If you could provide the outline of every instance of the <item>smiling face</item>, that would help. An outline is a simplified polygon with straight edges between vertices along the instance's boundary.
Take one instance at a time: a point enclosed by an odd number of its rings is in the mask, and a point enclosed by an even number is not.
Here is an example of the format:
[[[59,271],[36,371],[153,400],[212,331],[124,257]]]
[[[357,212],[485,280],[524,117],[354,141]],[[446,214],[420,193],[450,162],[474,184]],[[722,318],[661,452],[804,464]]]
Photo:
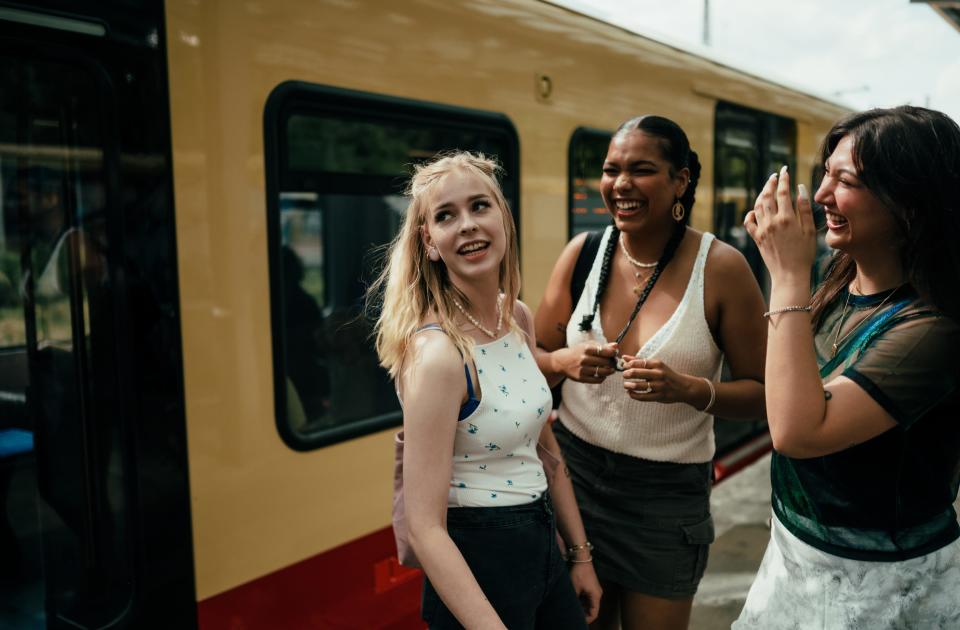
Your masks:
[[[506,233],[504,225],[504,210],[498,203],[487,182],[476,174],[463,170],[455,170],[444,177],[433,186],[425,205],[426,218],[421,232],[424,245],[428,250],[435,247],[442,261],[452,279],[457,278],[467,282],[481,280],[491,274],[498,279],[501,263],[506,251]]]
[[[684,168],[674,173],[670,163],[664,158],[659,139],[638,130],[613,136],[604,164],[600,187],[603,199],[617,226],[622,231],[631,232],[639,229],[671,224],[673,220],[670,215],[671,208],[677,198],[681,196],[686,188],[689,177],[689,170]]]
[[[852,135],[847,135],[842,138],[826,161],[823,179],[814,199],[825,207],[827,224],[826,244],[832,248],[845,251],[856,257],[862,253],[882,249],[897,250],[902,240],[893,214],[861,180],[854,160]]]

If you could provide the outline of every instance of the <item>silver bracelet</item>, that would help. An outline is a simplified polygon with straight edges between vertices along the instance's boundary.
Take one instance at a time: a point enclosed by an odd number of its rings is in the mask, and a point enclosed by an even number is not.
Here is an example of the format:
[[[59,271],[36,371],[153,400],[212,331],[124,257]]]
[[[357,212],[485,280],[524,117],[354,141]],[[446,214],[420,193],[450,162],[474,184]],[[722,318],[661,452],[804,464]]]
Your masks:
[[[812,307],[808,305],[804,306],[794,305],[772,310],[763,313],[763,318],[768,318],[771,316],[784,313],[795,312],[805,312],[809,313],[812,311]]]
[[[709,412],[714,405],[716,401],[716,391],[713,381],[705,377],[699,377],[705,381],[709,389],[710,395],[708,404],[700,411],[704,413]]]

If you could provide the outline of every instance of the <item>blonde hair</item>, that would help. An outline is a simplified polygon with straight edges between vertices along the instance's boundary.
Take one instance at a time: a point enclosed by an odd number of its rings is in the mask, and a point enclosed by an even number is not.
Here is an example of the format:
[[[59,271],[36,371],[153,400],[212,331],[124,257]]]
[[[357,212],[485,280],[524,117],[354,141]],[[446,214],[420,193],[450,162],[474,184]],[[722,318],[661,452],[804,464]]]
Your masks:
[[[419,326],[432,312],[440,325],[466,359],[472,358],[474,343],[454,322],[459,312],[454,303],[455,298],[465,308],[471,307],[468,298],[450,282],[445,264],[430,261],[421,237],[421,231],[426,223],[430,193],[442,179],[454,172],[466,172],[477,176],[489,186],[492,195],[501,210],[506,238],[506,250],[499,269],[499,285],[504,294],[503,311],[506,323],[514,330],[518,330],[513,314],[520,286],[519,262],[515,223],[496,176],[503,170],[496,161],[481,154],[459,151],[440,155],[430,161],[415,167],[406,191],[410,199],[403,225],[387,251],[385,267],[368,292],[368,305],[379,311],[375,325],[376,347],[380,362],[393,379],[397,377],[409,344]]]

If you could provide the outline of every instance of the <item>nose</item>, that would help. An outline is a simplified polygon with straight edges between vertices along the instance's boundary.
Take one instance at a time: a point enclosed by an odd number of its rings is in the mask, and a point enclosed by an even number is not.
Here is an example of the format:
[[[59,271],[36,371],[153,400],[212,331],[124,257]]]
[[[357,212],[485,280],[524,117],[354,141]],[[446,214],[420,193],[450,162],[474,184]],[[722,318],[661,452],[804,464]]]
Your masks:
[[[468,212],[464,214],[460,224],[460,233],[465,234],[474,231],[478,229],[478,225],[473,214]]]
[[[814,196],[814,201],[821,205],[826,205],[832,194],[833,187],[830,183],[830,177],[824,176]]]
[[[629,188],[631,184],[631,181],[627,173],[619,173],[615,179],[614,184],[614,189],[618,191],[625,190]]]

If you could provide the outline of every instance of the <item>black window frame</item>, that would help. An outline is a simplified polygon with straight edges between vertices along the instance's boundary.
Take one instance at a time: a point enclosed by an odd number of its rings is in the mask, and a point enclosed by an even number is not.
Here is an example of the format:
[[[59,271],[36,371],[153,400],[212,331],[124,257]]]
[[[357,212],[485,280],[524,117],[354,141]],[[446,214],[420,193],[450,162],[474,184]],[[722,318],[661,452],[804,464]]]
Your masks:
[[[604,138],[607,145],[615,132],[586,126],[579,126],[572,132],[568,145],[567,192],[567,240],[569,241],[580,232],[589,230],[574,230],[575,205],[574,201],[575,155],[576,144],[587,138],[595,139]],[[602,162],[596,166],[598,171],[602,170]]]
[[[406,177],[328,173],[313,175],[316,180],[295,180],[287,166],[285,123],[292,113],[314,112],[319,116],[341,116],[366,121],[438,126],[489,132],[493,130],[502,134],[507,154],[497,156],[507,175],[502,182],[504,195],[510,202],[519,243],[520,237],[520,142],[515,126],[505,114],[299,81],[288,81],[275,86],[266,100],[263,116],[267,231],[268,239],[268,272],[270,288],[271,338],[273,357],[274,422],[283,442],[292,449],[303,453],[399,426],[402,422],[402,412],[398,410],[303,435],[294,430],[287,421],[286,364],[283,348],[284,311],[280,257],[280,193],[285,190],[321,190],[325,193],[353,192],[361,182],[366,194],[402,194]]]

